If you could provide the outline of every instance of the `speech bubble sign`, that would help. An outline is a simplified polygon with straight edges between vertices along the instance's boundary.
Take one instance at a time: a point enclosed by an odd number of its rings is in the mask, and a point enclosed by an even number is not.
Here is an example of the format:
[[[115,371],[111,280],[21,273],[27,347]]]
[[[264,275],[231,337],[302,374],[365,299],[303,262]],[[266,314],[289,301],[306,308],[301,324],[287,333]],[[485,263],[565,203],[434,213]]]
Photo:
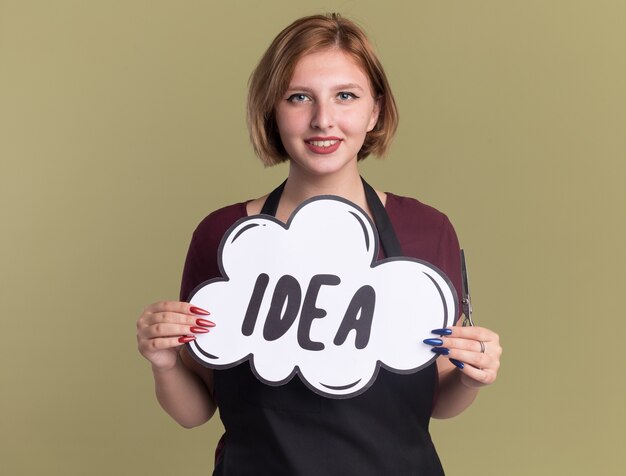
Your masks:
[[[225,234],[218,249],[218,261],[223,277],[204,282],[192,292],[190,303],[211,310],[211,319],[217,324],[210,333],[197,335],[195,340],[187,345],[191,355],[205,366],[215,369],[229,368],[249,360],[253,373],[264,383],[274,386],[286,383],[297,374],[311,390],[326,397],[347,398],[360,394],[372,385],[380,367],[402,374],[413,373],[430,364],[436,357],[422,341],[432,329],[446,327],[454,320],[458,309],[457,295],[449,279],[432,264],[413,258],[389,258],[377,262],[379,240],[372,221],[358,206],[339,197],[319,196],[306,201],[295,210],[286,224],[270,216],[258,215],[238,220]]]

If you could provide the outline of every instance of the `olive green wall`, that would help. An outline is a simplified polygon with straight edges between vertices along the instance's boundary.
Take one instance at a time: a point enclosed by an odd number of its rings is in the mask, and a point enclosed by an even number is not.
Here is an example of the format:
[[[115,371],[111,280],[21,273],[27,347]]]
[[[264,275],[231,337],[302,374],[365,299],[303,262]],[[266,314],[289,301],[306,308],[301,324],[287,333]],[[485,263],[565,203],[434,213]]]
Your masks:
[[[221,430],[218,418],[198,430],[184,430],[171,421],[154,402],[149,366],[136,352],[134,326],[141,309],[152,301],[176,297],[186,247],[195,224],[213,208],[265,193],[285,175],[285,167],[263,170],[248,146],[243,110],[248,75],[272,37],[291,20],[306,14],[336,10],[360,22],[375,40],[400,104],[401,125],[391,156],[383,161],[367,160],[363,172],[376,187],[416,197],[445,211],[454,222],[469,259],[476,320],[500,333],[505,350],[500,378],[465,414],[453,420],[432,422],[433,434],[449,475],[618,475],[626,465],[623,449],[625,370],[621,339],[625,259],[626,91],[626,5],[620,1],[310,1],[302,5],[293,1],[15,1],[0,1],[0,186],[1,220],[0,473],[8,475],[204,475],[210,470],[214,445]]]

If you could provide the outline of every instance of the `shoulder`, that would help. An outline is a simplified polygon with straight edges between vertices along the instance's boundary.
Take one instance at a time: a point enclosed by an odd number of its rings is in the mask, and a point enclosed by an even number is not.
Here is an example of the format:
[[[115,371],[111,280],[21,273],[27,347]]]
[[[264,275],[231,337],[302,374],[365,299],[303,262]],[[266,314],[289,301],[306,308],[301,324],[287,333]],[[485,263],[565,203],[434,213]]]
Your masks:
[[[251,216],[253,215],[260,214],[267,198],[268,194],[263,196],[249,201],[245,203],[245,207],[247,212],[247,215]]]
[[[200,222],[193,233],[185,262],[181,286],[180,296],[181,300],[186,300],[194,288],[206,280],[217,277],[221,274],[216,252],[223,237],[229,227],[239,219],[246,216],[246,202],[241,202],[223,207],[212,212]]]
[[[386,208],[395,231],[405,256],[417,258],[433,264],[450,276],[453,282],[457,285],[457,275],[460,270],[459,259],[459,245],[456,233],[447,216],[440,211],[413,198],[399,196],[388,192]]]
[[[238,220],[246,216],[247,216],[246,207],[246,202],[239,202],[241,203],[232,204],[218,209],[212,212],[203,219],[197,226],[194,232],[194,238],[198,238],[201,239],[210,236],[215,236],[219,234],[219,239],[230,226]]]
[[[419,227],[422,231],[429,230],[439,230],[450,223],[448,217],[441,211],[414,198],[397,195],[386,191],[387,199],[386,208],[389,215],[395,226],[400,225],[400,226]]]

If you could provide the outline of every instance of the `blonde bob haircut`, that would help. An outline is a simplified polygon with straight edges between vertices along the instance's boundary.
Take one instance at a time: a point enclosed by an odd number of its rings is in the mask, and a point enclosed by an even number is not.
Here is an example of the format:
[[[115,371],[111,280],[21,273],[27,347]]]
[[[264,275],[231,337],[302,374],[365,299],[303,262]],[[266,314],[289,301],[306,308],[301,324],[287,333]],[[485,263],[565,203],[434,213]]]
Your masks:
[[[283,146],[275,118],[275,108],[287,90],[296,65],[300,58],[306,55],[337,47],[355,59],[369,79],[374,96],[379,101],[380,109],[378,120],[372,131],[367,133],[362,147],[357,155],[359,161],[371,154],[381,157],[386,154],[398,125],[398,114],[394,98],[383,68],[366,35],[356,24],[336,13],[326,15],[317,15],[300,18],[287,27],[274,39],[250,77],[247,105],[247,123],[252,144],[255,152],[266,166],[270,166],[288,160],[289,156]]]

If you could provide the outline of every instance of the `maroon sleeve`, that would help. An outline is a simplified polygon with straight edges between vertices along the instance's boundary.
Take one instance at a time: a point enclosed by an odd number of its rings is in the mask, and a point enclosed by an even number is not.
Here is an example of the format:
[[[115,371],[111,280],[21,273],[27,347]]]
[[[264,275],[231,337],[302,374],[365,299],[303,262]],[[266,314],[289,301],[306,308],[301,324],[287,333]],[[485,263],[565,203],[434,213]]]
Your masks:
[[[180,301],[187,301],[195,288],[207,280],[221,276],[221,272],[218,262],[218,251],[219,245],[225,233],[237,220],[246,216],[246,203],[238,203],[217,210],[209,215],[201,222],[193,233],[186,259],[183,272],[180,291]]]
[[[412,198],[399,196],[387,192],[387,202],[386,207],[402,249],[405,256],[416,258],[427,262],[435,266],[445,273],[453,285],[457,294],[460,314],[460,296],[462,291],[461,278],[460,249],[456,233],[447,216],[439,211]]]
[[[388,192],[386,208],[390,217],[405,256],[416,258],[427,262],[439,268],[448,278],[456,290],[458,309],[457,320],[461,313],[461,298],[462,286],[459,242],[455,231],[447,216],[435,209],[412,198],[397,196]],[[438,373],[436,373],[436,382],[433,397],[433,407],[437,399],[439,390]],[[451,321],[449,325],[455,324]]]
[[[441,229],[441,234],[439,240],[439,244],[437,265],[448,277],[451,281],[456,291],[458,300],[458,308],[457,321],[460,316],[462,309],[461,303],[462,297],[462,285],[461,268],[460,247],[456,233],[448,218],[444,214]]]

